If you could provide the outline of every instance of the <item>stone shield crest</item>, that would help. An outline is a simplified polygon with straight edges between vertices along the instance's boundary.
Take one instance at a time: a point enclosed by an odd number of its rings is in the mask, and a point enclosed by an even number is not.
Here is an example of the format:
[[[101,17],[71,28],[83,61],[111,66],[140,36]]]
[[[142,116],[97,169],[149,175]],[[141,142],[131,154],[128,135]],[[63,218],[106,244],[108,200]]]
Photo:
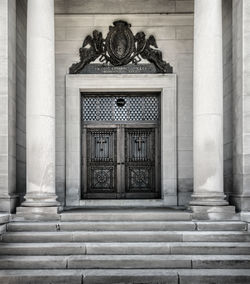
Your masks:
[[[128,64],[131,60],[131,55],[134,53],[135,49],[135,45],[134,36],[131,30],[130,29],[131,25],[124,21],[119,20],[121,21],[115,21],[113,24],[115,25],[109,27],[109,31],[106,40],[106,47],[108,54],[110,58],[110,62],[115,66],[119,66]]]

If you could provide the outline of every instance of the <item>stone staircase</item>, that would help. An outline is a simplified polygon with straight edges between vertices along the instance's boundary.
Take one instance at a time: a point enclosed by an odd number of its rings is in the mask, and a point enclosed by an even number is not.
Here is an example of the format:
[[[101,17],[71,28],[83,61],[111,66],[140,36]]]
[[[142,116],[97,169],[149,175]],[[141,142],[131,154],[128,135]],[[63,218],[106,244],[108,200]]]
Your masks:
[[[250,234],[247,230],[247,223],[239,221],[194,221],[190,212],[175,210],[153,209],[89,210],[61,213],[59,221],[25,221],[17,217],[7,225],[7,232],[2,235],[2,241],[0,245],[0,284],[27,284],[44,284],[67,283],[74,284],[97,283],[101,284],[108,283],[165,284],[169,283],[180,284],[187,283],[191,284],[202,283],[218,284],[237,283],[250,283]]]

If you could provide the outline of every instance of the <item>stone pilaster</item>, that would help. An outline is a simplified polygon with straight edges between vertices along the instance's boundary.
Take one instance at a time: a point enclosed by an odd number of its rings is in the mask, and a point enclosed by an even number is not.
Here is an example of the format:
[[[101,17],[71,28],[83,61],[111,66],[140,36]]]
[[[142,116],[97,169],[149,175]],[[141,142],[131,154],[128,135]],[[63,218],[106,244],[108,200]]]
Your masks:
[[[225,199],[223,181],[223,68],[222,45],[222,4],[221,0],[201,0],[195,2],[194,42],[194,95],[193,100],[194,108],[193,112],[194,126],[193,149],[194,165],[194,191],[190,205],[199,219],[202,214],[204,218],[214,218],[217,212],[221,213],[225,212],[224,207],[229,204]],[[226,208],[226,214],[230,208]]]
[[[2,0],[0,3],[0,211],[4,211],[13,212],[15,209],[17,197],[16,193],[16,0]]]
[[[233,189],[230,195],[230,200],[236,207],[240,211],[245,211],[244,216],[248,215],[248,220],[250,220],[250,76],[249,78],[250,70],[250,2],[247,0],[234,0],[233,3],[233,123],[233,141],[234,145],[233,160],[233,166],[234,180]]]
[[[27,38],[27,109],[26,114],[27,126],[27,190],[24,203],[21,205],[27,207],[39,207],[39,212],[47,212],[46,207],[55,207],[55,212],[58,204],[55,189],[55,59],[54,36],[54,0],[28,0]],[[44,210],[40,208],[45,206]],[[26,211],[22,208],[22,212]]]

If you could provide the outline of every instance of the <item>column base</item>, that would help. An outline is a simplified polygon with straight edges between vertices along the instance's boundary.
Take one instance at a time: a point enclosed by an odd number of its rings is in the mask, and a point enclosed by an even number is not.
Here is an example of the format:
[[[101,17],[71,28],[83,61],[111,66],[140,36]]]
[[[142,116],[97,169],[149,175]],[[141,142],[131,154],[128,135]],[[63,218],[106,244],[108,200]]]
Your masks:
[[[240,217],[236,215],[235,210],[235,206],[192,206],[188,207],[193,211],[192,217],[194,218],[192,219],[203,220],[238,220],[239,218]]]
[[[57,200],[57,196],[54,194],[42,194],[34,193],[33,193],[26,194],[25,199],[25,200],[22,204],[22,206],[27,207],[56,207],[60,205],[60,204]]]
[[[197,193],[192,195],[192,198],[189,204],[191,206],[189,207],[193,212],[193,219],[204,220],[229,220],[236,219],[238,218],[235,213],[235,206],[229,206],[229,204],[224,193],[212,192],[208,192],[210,193],[201,193],[197,194]]]
[[[227,200],[224,199],[226,199],[226,195],[216,192],[208,192],[210,193],[200,194],[202,193],[197,194],[193,194],[189,203],[192,206],[225,206],[229,204]]]
[[[26,194],[25,199],[25,200],[22,204],[22,206],[17,208],[16,213],[17,217],[20,217],[25,219],[26,220],[32,220],[36,221],[45,220],[59,220],[60,216],[58,213],[59,208],[60,204],[57,200],[57,196],[54,194],[46,193],[48,194],[41,194],[33,192],[33,193]]]
[[[38,221],[51,221],[58,220],[60,219],[59,208],[60,207],[53,207],[49,206],[51,207],[17,207],[16,212],[16,216],[23,219],[27,220]]]

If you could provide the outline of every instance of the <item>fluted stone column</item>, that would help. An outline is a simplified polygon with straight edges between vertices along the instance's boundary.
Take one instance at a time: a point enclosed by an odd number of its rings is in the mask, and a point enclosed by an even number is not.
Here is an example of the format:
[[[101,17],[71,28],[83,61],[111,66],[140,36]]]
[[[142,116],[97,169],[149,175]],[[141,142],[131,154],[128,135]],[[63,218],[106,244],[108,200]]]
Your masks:
[[[57,198],[55,191],[55,59],[54,36],[54,0],[28,0],[27,41],[27,109],[26,115],[27,125],[27,192],[25,198],[25,202],[21,205],[31,207],[50,207],[58,205]]]
[[[222,41],[222,0],[195,0],[194,45],[194,79],[193,116],[194,125],[193,129],[194,133],[193,140],[194,176],[194,191],[190,204],[194,210],[209,210],[206,206],[224,206],[229,204],[225,199],[223,181],[223,64]]]

